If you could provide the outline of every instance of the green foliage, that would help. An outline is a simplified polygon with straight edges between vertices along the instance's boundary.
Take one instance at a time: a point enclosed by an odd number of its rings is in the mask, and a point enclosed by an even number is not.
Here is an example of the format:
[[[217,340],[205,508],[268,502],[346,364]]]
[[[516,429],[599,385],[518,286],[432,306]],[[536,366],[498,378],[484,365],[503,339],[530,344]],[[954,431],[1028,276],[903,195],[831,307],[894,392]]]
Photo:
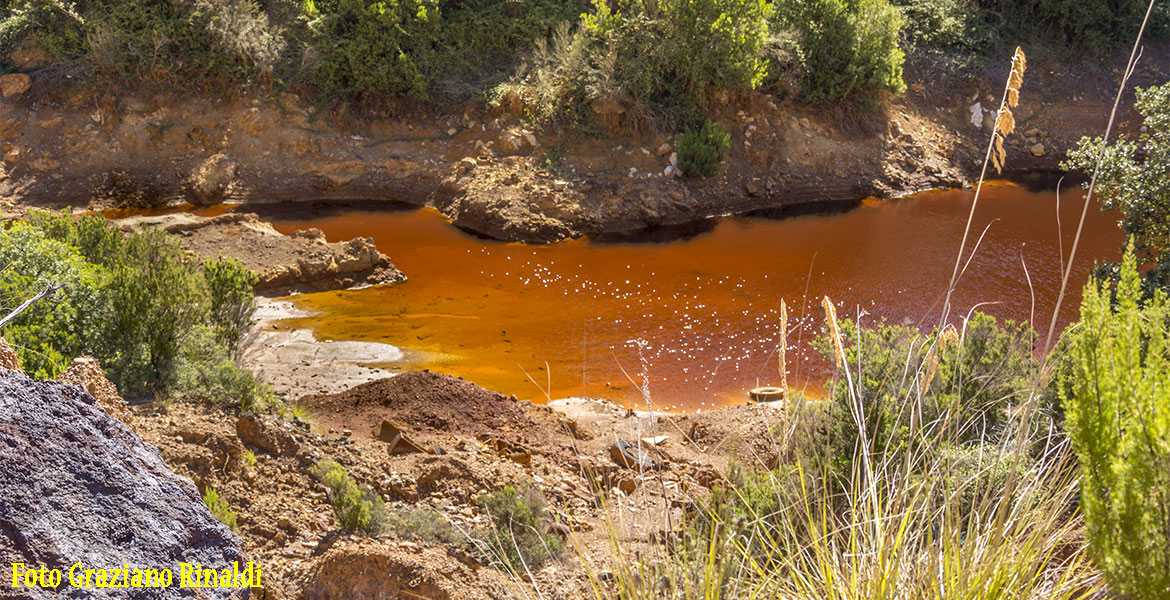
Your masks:
[[[174,386],[177,373],[175,368],[183,347],[183,338],[208,319],[208,295],[206,283],[196,265],[186,262],[178,242],[164,232],[155,230],[135,234],[126,238],[122,259],[110,268],[111,274],[107,289],[110,311],[107,324],[109,338],[115,344],[108,356],[115,382],[120,389],[136,395],[149,391],[156,396],[165,396]]]
[[[213,330],[217,341],[225,347],[233,351],[237,348],[242,337],[251,326],[251,319],[255,310],[253,289],[258,277],[238,260],[220,257],[219,259],[206,261],[203,266],[203,275],[208,285],[210,296],[210,316]]]
[[[869,93],[885,89],[896,93],[905,90],[902,74],[904,55],[899,46],[900,31],[903,23],[902,14],[887,0],[782,0],[777,3],[775,27],[780,31],[798,31],[802,68],[801,85],[803,98],[812,103],[826,103],[858,93]]]
[[[1032,330],[1026,325],[1008,321],[1001,324],[992,316],[976,312],[963,328],[959,343],[950,344],[941,352],[932,393],[939,413],[950,415],[949,422],[955,426],[954,439],[964,442],[998,439],[1006,423],[1008,408],[1024,401],[1038,366],[1032,354]]]
[[[892,0],[905,17],[902,32],[908,51],[912,49],[926,49],[958,52],[971,55],[983,52],[991,42],[994,31],[988,13],[980,9],[975,0],[929,0],[925,1],[903,0]]]
[[[718,173],[721,159],[730,148],[730,137],[718,122],[706,120],[698,130],[688,128],[684,133],[679,135],[677,140],[678,156],[678,164],[683,173],[690,176],[713,176]]]
[[[923,335],[913,328],[882,323],[860,329],[850,320],[838,320],[847,365],[837,364],[837,372],[829,386],[830,401],[829,416],[821,420],[813,445],[828,446],[832,472],[848,473],[860,453],[862,441],[868,443],[868,452],[877,457],[917,450],[919,444],[934,444],[939,435],[957,445],[1000,441],[1004,433],[1010,408],[1021,403],[1027,396],[1038,366],[1032,354],[1030,327],[1010,321],[999,323],[992,317],[976,312],[959,333],[948,331],[940,342],[938,334]],[[827,359],[837,362],[828,332],[814,343]],[[848,368],[854,384],[851,389],[843,369]],[[812,463],[819,462],[813,449]]]
[[[571,18],[570,4],[561,0],[523,0],[512,2],[477,0],[443,4],[435,0],[318,0],[305,11],[314,49],[319,55],[317,85],[325,93],[350,95],[368,101],[399,97],[417,100],[425,100],[435,86],[451,76],[462,76],[473,80],[498,69],[500,64],[514,63],[518,53],[532,48],[536,41],[546,38],[558,22]],[[462,96],[458,90],[443,89],[457,97]]]
[[[424,508],[404,507],[398,510],[390,511],[387,516],[386,526],[400,538],[447,544],[453,544],[461,540],[460,536],[446,519],[441,515],[432,510]]]
[[[210,261],[205,267],[187,260],[176,239],[159,230],[126,235],[101,217],[30,211],[27,223],[17,222],[0,234],[0,259],[11,267],[0,273],[0,291],[6,304],[14,304],[56,281],[64,288],[17,319],[5,333],[17,347],[29,373],[44,377],[54,376],[74,357],[84,353],[96,357],[124,396],[139,397],[150,393],[158,401],[174,396],[192,396],[219,403],[239,405],[245,409],[272,401],[272,394],[232,360],[229,341],[237,341],[251,314],[251,274],[233,261]]]
[[[0,232],[0,301],[5,307],[13,308],[53,284],[63,286],[57,292],[39,301],[5,327],[5,338],[14,345],[24,370],[36,378],[54,378],[68,366],[73,357],[93,348],[93,336],[102,329],[105,302],[104,291],[108,273],[100,267],[87,263],[78,251],[65,243],[51,239],[38,229],[25,223],[16,222]]]
[[[1023,39],[1075,48],[1096,48],[1107,49],[1132,43],[1147,9],[1148,2],[1144,0],[1111,0],[1099,2],[1085,2],[1078,0],[1020,0],[1008,3],[997,0],[981,0],[980,4],[984,9],[1001,15],[1004,39]],[[1155,33],[1164,33],[1165,13],[1164,8],[1155,11],[1154,28]]]
[[[321,56],[319,70],[327,89],[368,99],[385,93],[421,100],[426,98],[427,81],[416,62],[415,46],[424,47],[436,37],[439,15],[437,2],[412,0],[389,2],[373,0],[322,0],[315,5],[317,12],[309,24]]]
[[[255,467],[257,463],[257,459],[255,454],[253,450],[249,449],[243,452],[241,456],[241,461],[244,466],[250,468]]]
[[[1139,262],[1154,266],[1142,276],[1147,298],[1156,288],[1170,293],[1170,179],[1166,175],[1170,170],[1170,84],[1137,90],[1135,106],[1144,118],[1144,132],[1134,141],[1119,141],[1105,148],[1095,195],[1105,211],[1117,211],[1122,215],[1120,225],[1127,237],[1132,237]],[[1064,168],[1092,174],[1101,150],[1101,137],[1081,138],[1077,148],[1069,152]],[[1119,278],[1118,264],[1110,264],[1098,271],[1098,276],[1108,276],[1115,281]]]
[[[1122,263],[1114,306],[1109,289],[1096,279],[1085,288],[1081,309],[1081,327],[1073,343],[1076,370],[1065,386],[1067,427],[1081,466],[1081,504],[1086,520],[1091,554],[1116,594],[1136,600],[1157,600],[1170,594],[1170,466],[1170,348],[1167,328],[1170,318],[1166,294],[1158,290],[1143,308],[1138,306],[1141,295],[1136,259],[1128,252]]]
[[[492,523],[489,528],[475,531],[472,535],[485,559],[497,566],[521,573],[536,569],[546,561],[559,555],[561,551],[561,541],[545,531],[544,501],[537,489],[527,486],[519,490],[511,485],[477,498],[477,504],[491,517]]]
[[[181,340],[180,351],[171,370],[173,376],[167,393],[226,406],[238,406],[242,411],[255,410],[276,405],[277,400],[268,387],[257,381],[251,372],[239,366],[231,357],[226,347],[217,341],[207,324],[200,324],[193,327]]]
[[[214,488],[207,486],[202,496],[203,501],[213,516],[219,521],[234,531],[237,527],[237,514],[231,509],[226,500],[220,497]]]
[[[729,89],[757,87],[767,74],[766,51],[772,5],[765,0],[673,0],[611,3],[594,0],[591,12],[580,15],[580,25],[574,32],[567,23],[555,31],[551,42],[537,41],[533,67],[515,83],[537,117],[545,119],[563,118],[582,113],[589,104],[607,111],[616,104],[637,120],[657,116],[673,127],[696,113],[710,87]]]
[[[329,458],[318,463],[312,471],[313,475],[319,478],[328,489],[329,498],[334,508],[334,512],[342,528],[351,531],[362,530],[372,536],[379,536],[386,527],[387,517],[383,501],[377,493],[367,487],[358,485],[341,465]]]
[[[59,61],[83,60],[104,75],[181,84],[210,81],[222,76],[237,82],[245,82],[258,75],[270,72],[283,55],[286,43],[282,30],[271,25],[268,18],[253,0],[129,0],[57,2],[38,2],[34,0],[15,0],[9,9],[21,19],[19,33],[8,36],[10,45],[28,37]]]

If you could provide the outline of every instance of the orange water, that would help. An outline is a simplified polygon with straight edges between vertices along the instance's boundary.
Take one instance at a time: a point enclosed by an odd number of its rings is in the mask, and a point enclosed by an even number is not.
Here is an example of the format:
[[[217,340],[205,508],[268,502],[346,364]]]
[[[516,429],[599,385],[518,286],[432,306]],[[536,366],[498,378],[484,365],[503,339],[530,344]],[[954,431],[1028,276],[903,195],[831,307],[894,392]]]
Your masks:
[[[535,400],[576,395],[607,398],[639,406],[643,400],[638,387],[647,381],[654,405],[667,410],[692,410],[744,400],[750,387],[778,383],[779,303],[783,297],[790,308],[789,385],[817,394],[827,374],[827,365],[809,345],[824,322],[818,299],[827,294],[836,303],[839,316],[911,324],[927,329],[936,324],[973,195],[968,191],[935,191],[892,202],[868,201],[846,213],[783,219],[727,218],[709,222],[692,238],[667,242],[617,243],[581,239],[542,247],[480,240],[454,229],[435,212],[348,212],[306,220],[279,220],[274,225],[285,233],[311,226],[321,228],[331,241],[369,235],[409,278],[408,282],[367,289],[296,296],[296,304],[317,314],[287,325],[313,328],[322,339],[381,341],[406,349],[410,366],[457,374],[489,388]],[[998,317],[1033,321],[1045,332],[1061,278],[1056,196],[999,184],[984,190],[972,230],[971,245],[987,230],[954,295],[954,322],[975,306]],[[1058,327],[1075,318],[1081,290],[1094,261],[1116,259],[1122,238],[1112,219],[1091,208]],[[1060,211],[1067,254],[1081,208],[1079,192],[1064,192]]]

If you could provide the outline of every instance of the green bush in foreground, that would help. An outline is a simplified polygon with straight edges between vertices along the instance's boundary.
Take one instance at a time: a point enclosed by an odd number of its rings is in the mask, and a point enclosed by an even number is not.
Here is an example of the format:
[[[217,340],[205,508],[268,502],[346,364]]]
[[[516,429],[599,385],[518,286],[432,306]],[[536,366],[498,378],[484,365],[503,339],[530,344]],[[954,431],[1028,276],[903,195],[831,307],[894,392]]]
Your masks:
[[[677,142],[678,154],[678,166],[683,173],[690,176],[701,176],[710,177],[718,173],[720,166],[720,161],[730,147],[730,137],[719,123],[707,120],[699,129],[688,129],[678,136]]]
[[[1170,316],[1165,292],[1158,291],[1145,307],[1139,307],[1140,285],[1135,256],[1130,251],[1123,260],[1114,306],[1109,289],[1096,280],[1086,286],[1081,309],[1082,323],[1073,343],[1075,371],[1065,386],[1067,426],[1081,466],[1081,504],[1087,525],[1091,554],[1116,593],[1134,600],[1152,600],[1170,597],[1170,401],[1170,336],[1167,332]]]
[[[378,536],[385,530],[387,517],[383,501],[377,493],[366,487],[358,485],[341,465],[329,458],[320,462],[313,468],[312,473],[322,481],[328,489],[329,498],[340,526],[349,531],[364,531],[372,536]]]
[[[213,516],[219,521],[234,531],[237,527],[237,514],[231,510],[226,500],[220,497],[214,488],[208,486],[202,496],[203,501]]]
[[[486,561],[518,573],[533,571],[550,559],[560,555],[561,543],[558,537],[545,532],[544,500],[535,488],[525,487],[519,490],[511,485],[477,498],[477,503],[491,517],[491,527],[472,532],[473,539]]]

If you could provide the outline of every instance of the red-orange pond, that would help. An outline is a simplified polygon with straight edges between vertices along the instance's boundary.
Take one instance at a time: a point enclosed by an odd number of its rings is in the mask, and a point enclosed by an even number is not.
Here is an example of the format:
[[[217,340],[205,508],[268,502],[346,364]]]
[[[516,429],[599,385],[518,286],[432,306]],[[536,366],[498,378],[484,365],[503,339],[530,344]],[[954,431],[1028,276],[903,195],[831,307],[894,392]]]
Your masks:
[[[788,365],[790,386],[817,395],[830,369],[810,344],[824,325],[820,297],[829,295],[842,318],[912,324],[927,331],[937,323],[973,195],[972,191],[929,191],[898,201],[867,201],[853,210],[836,214],[775,219],[742,217],[713,220],[685,239],[627,241],[577,240],[543,246],[491,242],[462,233],[433,211],[387,212],[353,211],[305,220],[278,220],[273,224],[284,233],[310,227],[322,228],[330,242],[369,235],[409,278],[407,282],[358,290],[294,296],[295,303],[315,316],[283,325],[312,328],[320,339],[384,342],[401,348],[408,358],[395,368],[425,368],[462,376],[485,387],[537,401],[568,396],[602,397],[643,408],[645,385],[656,410],[689,411],[743,401],[750,387],[778,384],[779,300],[790,306]],[[1056,194],[1001,183],[985,187],[972,228],[970,244],[982,238],[954,293],[953,323],[974,307],[1000,318],[1034,321],[1045,332],[1060,285],[1061,243],[1067,256],[1082,206],[1080,190],[1066,190],[1060,199],[1059,236]],[[1095,261],[1116,260],[1122,239],[1114,218],[1091,206],[1058,327],[1076,319],[1082,287]]]

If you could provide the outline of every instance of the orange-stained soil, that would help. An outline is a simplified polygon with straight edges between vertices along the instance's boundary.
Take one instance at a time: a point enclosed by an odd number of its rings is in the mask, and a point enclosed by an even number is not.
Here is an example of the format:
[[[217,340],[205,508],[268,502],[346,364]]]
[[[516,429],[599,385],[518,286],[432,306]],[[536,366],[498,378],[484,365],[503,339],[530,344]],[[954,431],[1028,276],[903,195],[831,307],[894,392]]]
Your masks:
[[[642,407],[640,390],[644,374],[657,409],[694,410],[745,400],[748,388],[778,382],[779,302],[783,297],[790,307],[788,366],[790,385],[817,394],[828,368],[810,346],[823,321],[818,299],[827,294],[836,302],[839,316],[913,324],[928,330],[937,320],[973,195],[971,191],[936,191],[893,202],[867,201],[857,209],[837,214],[782,219],[732,218],[702,222],[680,239],[677,233],[644,236],[642,242],[578,240],[537,247],[481,240],[454,230],[435,212],[348,212],[305,220],[276,220],[281,232],[319,226],[331,241],[367,235],[411,278],[404,283],[361,290],[300,295],[294,301],[318,316],[286,323],[290,327],[312,327],[321,338],[385,342],[406,349],[410,365],[460,375],[488,388],[534,400],[572,396],[602,397]],[[1000,183],[986,188],[975,216],[969,247],[983,237],[954,295],[954,321],[975,307],[1002,318],[1033,321],[1045,332],[1061,280],[1056,194]],[[1111,218],[1091,206],[1068,293],[1058,320],[1060,327],[1076,317],[1081,288],[1094,262],[1117,258],[1122,236]],[[1081,210],[1079,189],[1065,190],[1059,206],[1064,250],[1067,254]]]

